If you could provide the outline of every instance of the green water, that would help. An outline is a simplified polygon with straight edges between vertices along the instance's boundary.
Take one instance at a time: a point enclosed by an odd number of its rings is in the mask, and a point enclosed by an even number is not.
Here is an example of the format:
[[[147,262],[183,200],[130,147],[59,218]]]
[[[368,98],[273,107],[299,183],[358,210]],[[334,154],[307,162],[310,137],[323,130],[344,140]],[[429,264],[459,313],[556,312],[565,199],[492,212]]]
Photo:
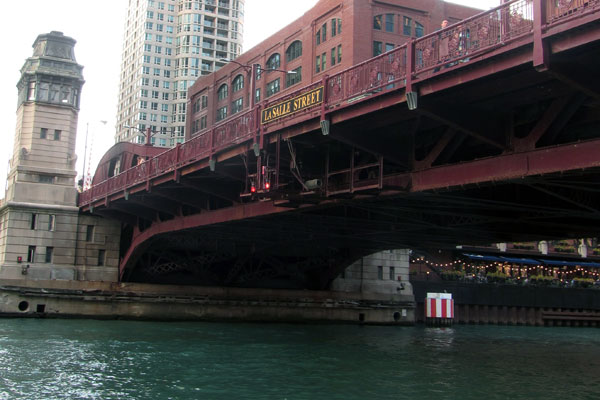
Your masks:
[[[215,323],[172,323],[105,321],[0,319],[0,399],[412,399],[600,399],[600,329],[475,326],[457,326],[451,329],[346,326],[342,325],[227,324]]]

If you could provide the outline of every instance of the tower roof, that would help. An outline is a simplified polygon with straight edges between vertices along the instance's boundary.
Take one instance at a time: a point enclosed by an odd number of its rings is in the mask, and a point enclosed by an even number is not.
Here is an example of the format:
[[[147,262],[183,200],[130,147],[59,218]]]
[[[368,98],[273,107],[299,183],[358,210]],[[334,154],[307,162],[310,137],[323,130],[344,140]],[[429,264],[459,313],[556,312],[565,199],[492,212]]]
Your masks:
[[[61,32],[57,31],[53,31],[46,34],[40,34],[36,39],[32,47],[34,48],[33,57],[49,57],[69,60],[75,62],[74,48],[76,41],[72,38],[66,36]]]

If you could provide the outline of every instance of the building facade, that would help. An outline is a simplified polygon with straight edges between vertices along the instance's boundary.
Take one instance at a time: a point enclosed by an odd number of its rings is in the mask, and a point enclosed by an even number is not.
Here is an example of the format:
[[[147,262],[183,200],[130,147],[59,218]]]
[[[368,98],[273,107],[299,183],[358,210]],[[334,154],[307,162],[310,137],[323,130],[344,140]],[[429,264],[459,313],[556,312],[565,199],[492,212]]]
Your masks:
[[[403,44],[410,40],[438,30],[442,21],[456,22],[482,11],[438,0],[320,0],[314,7],[298,19],[215,73],[198,79],[189,92],[188,120],[186,134],[187,139],[202,133],[212,126],[262,101],[282,95],[321,80],[324,76],[336,73]]]
[[[97,217],[80,215],[77,204],[75,147],[80,95],[84,81],[82,73],[83,67],[77,64],[74,53],[75,41],[58,31],[38,36],[33,46],[33,56],[27,59],[21,71],[21,77],[17,85],[18,91],[17,123],[5,197],[0,206],[0,279],[20,279],[117,280],[120,224]]]
[[[241,53],[243,25],[244,0],[129,0],[124,33],[115,142],[125,141],[141,144],[146,142],[145,131],[149,128],[153,131],[152,144],[161,147],[171,147],[184,141],[187,104],[187,91],[197,78],[217,70],[226,63],[221,59],[234,59]]]

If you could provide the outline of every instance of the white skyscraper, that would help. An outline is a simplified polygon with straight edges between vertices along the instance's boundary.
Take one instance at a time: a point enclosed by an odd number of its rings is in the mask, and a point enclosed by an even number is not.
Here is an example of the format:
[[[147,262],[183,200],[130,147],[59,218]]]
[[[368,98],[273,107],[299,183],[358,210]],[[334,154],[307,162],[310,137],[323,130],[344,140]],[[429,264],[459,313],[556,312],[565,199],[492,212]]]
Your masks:
[[[243,34],[244,0],[129,0],[124,34],[115,141],[128,141],[136,143],[145,143],[145,131],[150,127],[152,131],[152,145],[163,147],[171,147],[184,140],[187,90],[199,76],[209,74],[225,64],[221,59],[235,59],[241,52]]]

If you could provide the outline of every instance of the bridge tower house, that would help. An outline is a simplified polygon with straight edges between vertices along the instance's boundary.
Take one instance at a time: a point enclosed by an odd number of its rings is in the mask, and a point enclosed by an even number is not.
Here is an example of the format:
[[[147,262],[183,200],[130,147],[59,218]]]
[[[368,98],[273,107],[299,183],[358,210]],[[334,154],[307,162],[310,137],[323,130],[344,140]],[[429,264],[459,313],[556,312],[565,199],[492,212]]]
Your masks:
[[[80,217],[77,206],[76,171],[76,158],[75,151],[80,95],[84,80],[82,73],[83,67],[77,63],[74,53],[75,40],[58,32],[54,31],[38,36],[33,45],[33,55],[25,61],[18,84],[17,119],[13,152],[7,181],[5,197],[0,208],[0,278],[57,279],[90,279],[115,280],[117,274],[119,226],[94,217]],[[102,271],[90,271],[89,264],[100,267]],[[102,236],[113,238],[107,242]]]

